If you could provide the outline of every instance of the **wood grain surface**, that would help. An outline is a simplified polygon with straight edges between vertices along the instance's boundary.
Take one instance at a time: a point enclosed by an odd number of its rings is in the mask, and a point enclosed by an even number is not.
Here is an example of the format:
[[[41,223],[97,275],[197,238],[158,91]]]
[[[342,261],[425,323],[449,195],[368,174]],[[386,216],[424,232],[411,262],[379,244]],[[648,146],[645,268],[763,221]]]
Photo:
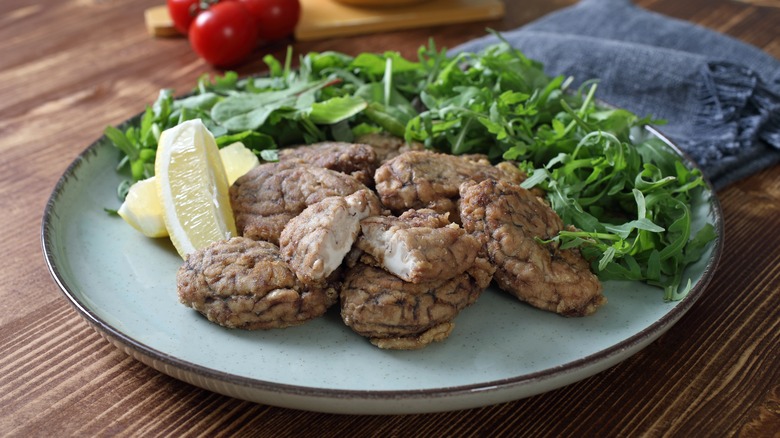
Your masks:
[[[53,187],[71,161],[110,124],[116,124],[145,108],[163,87],[186,92],[201,74],[214,71],[194,55],[183,38],[153,39],[146,32],[142,12],[161,0],[3,0],[0,4],[0,237],[3,251],[0,280],[0,436],[10,436],[486,436],[780,436],[780,190],[780,165],[719,191],[727,233],[721,263],[706,293],[671,331],[633,357],[591,378],[538,396],[483,408],[436,414],[397,416],[359,416],[322,414],[265,406],[218,395],[170,378],[126,356],[91,329],[68,303],[47,271],[41,251],[41,216]],[[298,52],[334,49],[354,54],[364,51],[398,50],[409,57],[433,35],[440,45],[451,46],[484,34],[484,28],[512,29],[575,0],[507,0],[504,20],[293,44]],[[640,6],[715,29],[757,46],[780,58],[780,10],[742,2],[722,0],[639,0]],[[283,56],[288,40],[259,50],[255,59],[237,70],[242,74],[261,72],[263,53]]]

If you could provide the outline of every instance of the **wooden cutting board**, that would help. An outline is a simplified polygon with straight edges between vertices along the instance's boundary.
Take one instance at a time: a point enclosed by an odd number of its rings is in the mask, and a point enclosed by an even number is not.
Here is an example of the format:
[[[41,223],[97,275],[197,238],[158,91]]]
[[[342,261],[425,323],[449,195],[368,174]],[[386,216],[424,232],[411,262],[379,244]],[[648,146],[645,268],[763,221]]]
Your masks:
[[[301,18],[296,28],[295,37],[299,40],[311,40],[395,30],[492,19],[502,17],[504,13],[504,5],[502,0],[432,0],[417,4],[386,7],[367,7],[351,6],[339,3],[334,0],[300,0],[302,8]]]

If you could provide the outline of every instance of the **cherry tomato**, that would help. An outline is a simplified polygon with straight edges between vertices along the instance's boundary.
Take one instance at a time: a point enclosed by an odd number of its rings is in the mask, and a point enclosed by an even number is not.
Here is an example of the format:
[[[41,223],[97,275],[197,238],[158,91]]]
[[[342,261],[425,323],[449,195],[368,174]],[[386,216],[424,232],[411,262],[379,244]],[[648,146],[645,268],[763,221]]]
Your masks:
[[[237,0],[241,3],[244,4],[254,19],[257,25],[259,38],[268,41],[280,39],[292,34],[299,19],[301,9],[299,0]]]
[[[189,27],[199,12],[199,0],[167,0],[167,8],[170,16],[176,29],[183,34],[187,35]]]
[[[256,45],[257,39],[257,30],[254,22],[244,5],[239,2],[229,1],[217,3],[211,6],[196,17],[189,30],[189,42],[197,54],[212,65],[220,67],[228,67],[236,64],[248,56]]]

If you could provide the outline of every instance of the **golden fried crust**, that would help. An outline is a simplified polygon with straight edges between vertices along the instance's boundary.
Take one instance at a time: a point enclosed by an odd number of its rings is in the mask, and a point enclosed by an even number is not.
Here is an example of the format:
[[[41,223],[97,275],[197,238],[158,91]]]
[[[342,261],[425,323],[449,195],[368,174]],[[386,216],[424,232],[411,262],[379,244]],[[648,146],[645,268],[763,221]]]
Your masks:
[[[340,294],[342,320],[359,335],[370,338],[373,343],[384,348],[420,348],[427,343],[441,340],[449,334],[453,318],[464,308],[474,303],[481,293],[489,285],[494,269],[485,259],[478,259],[468,271],[445,281],[414,283],[406,282],[382,269],[361,263],[357,263],[347,271]]]
[[[374,176],[377,191],[384,205],[397,214],[409,209],[430,208],[442,213],[449,212],[453,221],[457,221],[457,210],[456,201],[458,197],[460,184],[467,181],[482,181],[488,179],[507,180],[519,183],[525,177],[518,169],[504,166],[500,167],[491,166],[485,157],[471,155],[466,157],[462,157],[428,151],[410,151],[397,156],[383,164],[378,168]]]
[[[268,242],[255,241],[241,237],[235,237],[229,240],[217,242],[203,249],[190,254],[177,274],[177,287],[180,302],[196,310],[213,322],[229,328],[260,329],[280,328],[297,325],[321,315],[337,301],[337,288],[327,283],[304,284],[299,281],[289,266],[280,256],[278,247]]]
[[[419,334],[405,337],[380,338],[376,337],[370,338],[369,341],[378,348],[397,350],[414,350],[421,349],[434,342],[440,342],[446,339],[452,331],[454,327],[454,322],[443,322],[428,329]]]
[[[281,162],[264,164],[256,167],[236,181],[230,188],[231,204],[239,233],[243,236],[255,240],[263,240],[278,244],[280,234],[289,220],[301,213],[306,207],[330,196],[345,196],[367,188],[351,176],[327,169],[291,162]]]
[[[590,265],[576,249],[561,250],[556,243],[542,244],[537,239],[547,240],[556,236],[564,227],[560,217],[540,199],[518,185],[500,181],[487,180],[480,183],[465,183],[461,189],[460,212],[464,228],[483,242],[486,255],[496,266],[495,280],[500,288],[536,307],[558,313],[565,316],[581,316],[590,314],[607,301],[602,294],[602,285],[590,269]]]
[[[441,214],[429,209],[407,211],[399,217],[389,216],[374,216],[360,221],[362,235],[356,243],[356,247],[370,256],[363,259],[371,264],[375,264],[406,281],[416,283],[449,279],[464,272],[472,266],[481,246],[479,241],[456,224],[450,222],[447,214]]]
[[[424,150],[424,145],[418,142],[408,143],[402,138],[385,133],[371,133],[360,136],[355,139],[357,143],[370,145],[374,150],[378,158],[380,164],[399,155],[400,154],[412,150]]]
[[[379,164],[379,160],[374,149],[370,145],[342,142],[322,142],[290,148],[284,148],[279,151],[279,162],[301,163],[332,170],[352,176],[362,183],[368,186],[373,186],[373,175]]]
[[[288,262],[300,280],[305,282],[320,281],[326,278],[340,266],[344,257],[350,250],[360,231],[360,220],[381,213],[382,207],[377,196],[371,190],[361,190],[350,195],[329,197],[309,206],[299,215],[289,221],[282,231],[280,238],[280,249],[282,257]]]

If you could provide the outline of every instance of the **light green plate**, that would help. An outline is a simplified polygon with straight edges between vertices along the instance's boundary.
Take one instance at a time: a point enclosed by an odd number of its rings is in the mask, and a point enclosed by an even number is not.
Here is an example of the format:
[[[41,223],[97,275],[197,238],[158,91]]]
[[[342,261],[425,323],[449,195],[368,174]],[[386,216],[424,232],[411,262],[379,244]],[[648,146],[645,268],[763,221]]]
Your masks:
[[[44,214],[42,232],[43,251],[53,278],[82,317],[109,341],[134,358],[170,376],[216,392],[243,399],[277,406],[327,412],[379,414],[416,413],[470,408],[522,398],[564,386],[597,373],[633,355],[667,330],[702,296],[716,266],[722,245],[722,221],[718,202],[711,190],[692,206],[698,227],[709,220],[719,233],[702,260],[687,269],[696,286],[683,301],[669,303],[662,301],[662,291],[639,283],[606,282],[604,292],[610,302],[591,317],[565,318],[529,307],[492,288],[456,318],[451,338],[418,351],[386,351],[375,348],[341,322],[336,305],[326,316],[295,328],[254,332],[223,329],[177,301],[175,274],[182,261],[166,239],[150,240],[102,209],[118,207],[115,189],[121,179],[114,170],[119,153],[102,137],[72,163],[54,189]]]

